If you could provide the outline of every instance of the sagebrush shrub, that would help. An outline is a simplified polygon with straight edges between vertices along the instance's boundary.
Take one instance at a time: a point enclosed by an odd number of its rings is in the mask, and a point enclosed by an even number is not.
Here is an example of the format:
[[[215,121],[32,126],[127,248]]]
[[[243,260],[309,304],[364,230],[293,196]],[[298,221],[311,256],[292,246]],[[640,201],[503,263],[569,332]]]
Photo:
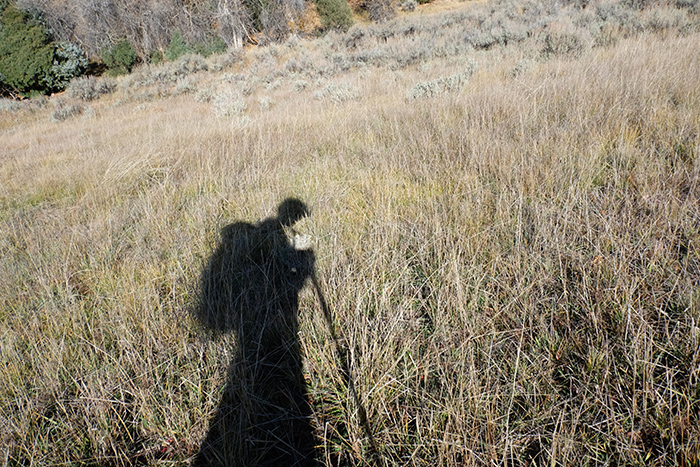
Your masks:
[[[297,92],[301,92],[308,88],[309,84],[307,81],[303,80],[296,80],[294,84],[294,90]]]
[[[688,10],[691,14],[700,14],[700,0],[676,0],[676,6],[680,8],[684,8]]]
[[[532,60],[526,59],[522,59],[517,62],[515,67],[510,71],[509,75],[511,78],[515,78],[526,72],[530,70],[532,66]]]
[[[403,11],[410,12],[414,11],[417,7],[418,4],[417,4],[416,0],[407,0],[401,4],[401,10]]]
[[[106,76],[96,80],[96,87],[97,91],[100,95],[105,94],[111,94],[116,90],[117,86],[117,81],[110,77]]]
[[[99,97],[99,93],[97,89],[96,79],[91,76],[87,77],[83,77],[72,80],[67,88],[67,92],[70,97],[77,98],[86,101],[91,101],[96,99]]]
[[[220,117],[229,116],[237,116],[243,114],[247,109],[247,105],[245,101],[238,92],[231,91],[226,91],[213,97],[213,104],[216,115]]]
[[[441,77],[437,79],[417,84],[407,92],[406,98],[409,100],[433,97],[449,92],[455,92],[461,89],[468,81],[477,69],[476,61],[470,60],[467,65],[464,71],[447,77]]]
[[[586,49],[586,45],[581,35],[575,32],[548,32],[544,38],[544,43],[540,53],[543,58],[551,58],[555,56],[563,56],[580,57]]]
[[[82,77],[72,80],[67,87],[67,92],[70,97],[76,98],[85,101],[91,101],[97,99],[100,95],[109,94],[115,91],[117,84],[115,80],[110,77],[96,78],[92,76]]]
[[[197,88],[196,84],[192,82],[192,80],[188,77],[186,77],[181,79],[177,82],[175,90],[175,94],[181,94],[195,92]]]
[[[195,101],[203,103],[207,103],[211,101],[214,97],[214,90],[211,88],[203,88],[205,89],[200,89],[195,95],[194,97]]]
[[[260,106],[261,110],[265,111],[270,109],[274,104],[274,100],[268,96],[261,96],[258,98],[258,102]]]
[[[393,18],[396,16],[396,12],[393,0],[369,0],[366,7],[371,20],[377,22],[383,22]]]
[[[19,102],[13,99],[4,98],[0,98],[0,112],[6,111],[7,112],[13,112],[18,110],[22,107]]]
[[[183,56],[169,67],[174,76],[183,77],[193,73],[197,73],[201,71],[208,71],[208,64],[202,56],[194,54],[188,54]]]
[[[51,115],[51,121],[55,123],[61,122],[68,119],[76,116],[82,114],[85,109],[82,105],[66,104],[61,103],[56,110],[53,111]]]
[[[650,17],[647,21],[647,26],[656,32],[680,28],[689,22],[685,12],[674,8],[666,7],[660,7],[655,9],[651,12]]]
[[[360,98],[359,97],[359,90],[355,87],[349,84],[345,83],[338,84],[332,83],[317,91],[314,96],[318,100],[329,100],[337,104]]]
[[[209,59],[210,69],[217,71],[221,71],[231,67],[242,60],[243,56],[240,49],[230,49],[224,53],[216,54],[212,55]]]

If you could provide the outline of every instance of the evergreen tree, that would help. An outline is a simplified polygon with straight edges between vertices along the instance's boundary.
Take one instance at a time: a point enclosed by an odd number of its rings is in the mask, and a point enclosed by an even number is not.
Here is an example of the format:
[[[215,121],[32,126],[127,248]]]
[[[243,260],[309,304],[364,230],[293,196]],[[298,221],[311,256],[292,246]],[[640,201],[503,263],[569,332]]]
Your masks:
[[[28,93],[33,91],[46,92],[51,90],[51,77],[54,60],[55,48],[46,32],[41,25],[35,23],[30,16],[10,4],[4,10],[0,19],[2,26],[0,30],[0,79],[4,85],[19,92]]]
[[[9,2],[0,0],[0,88],[6,89],[25,94],[36,92],[46,93],[65,89],[71,79],[84,73],[88,65],[88,60],[83,51],[75,44],[68,42],[54,43],[46,30],[36,17],[19,9]]]

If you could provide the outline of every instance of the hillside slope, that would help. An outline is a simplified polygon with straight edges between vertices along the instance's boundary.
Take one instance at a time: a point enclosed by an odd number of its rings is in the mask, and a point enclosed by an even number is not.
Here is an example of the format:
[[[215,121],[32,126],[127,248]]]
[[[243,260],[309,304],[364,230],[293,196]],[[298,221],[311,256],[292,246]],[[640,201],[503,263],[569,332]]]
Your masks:
[[[75,81],[64,95],[19,103],[2,100],[0,118],[0,444],[6,465],[189,465],[228,403],[240,422],[261,414],[248,410],[267,389],[241,385],[264,361],[240,352],[247,345],[235,322],[218,330],[200,315],[231,235],[277,213],[278,205],[291,196],[302,200],[311,211],[293,227],[312,238],[313,264],[347,367],[337,353],[322,304],[310,283],[280,307],[293,310],[292,332],[276,338],[301,367],[292,400],[303,394],[311,411],[306,425],[320,465],[700,465],[700,64],[697,2],[629,8],[626,3],[588,2],[586,7],[545,2],[494,1],[434,14],[413,13],[381,25],[359,25],[346,32],[202,58],[193,56],[118,78]],[[252,465],[279,446],[269,439],[259,444],[243,429],[229,429],[221,452],[239,453],[241,465]],[[239,282],[222,278],[222,290],[237,290]],[[246,297],[257,311],[260,295]],[[233,298],[214,305],[228,311]]]

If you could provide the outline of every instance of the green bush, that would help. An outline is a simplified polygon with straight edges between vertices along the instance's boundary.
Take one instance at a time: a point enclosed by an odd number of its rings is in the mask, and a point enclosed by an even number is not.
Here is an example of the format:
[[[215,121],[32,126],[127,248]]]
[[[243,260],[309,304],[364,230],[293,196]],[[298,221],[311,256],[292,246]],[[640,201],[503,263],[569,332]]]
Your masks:
[[[323,28],[328,29],[337,28],[346,32],[353,23],[352,13],[346,0],[315,0],[316,6]]]
[[[116,75],[129,73],[133,67],[138,63],[138,55],[130,43],[126,40],[122,40],[113,45],[105,48],[104,48],[100,54],[103,61],[112,75]]]
[[[218,36],[211,38],[205,41],[190,45],[186,42],[180,32],[176,31],[173,35],[164,56],[169,61],[174,61],[184,55],[194,53],[204,57],[208,57],[216,53],[221,53],[225,51],[227,47],[225,42]]]
[[[164,54],[159,50],[154,50],[149,53],[149,64],[153,65],[157,65],[163,62],[164,58]]]
[[[4,86],[23,93],[29,93],[33,91],[46,92],[51,91],[51,76],[55,51],[54,47],[42,26],[33,22],[29,15],[11,5],[2,12],[0,32],[0,80]]]
[[[205,42],[198,43],[193,46],[193,52],[194,52],[204,57],[208,57],[214,54],[217,54],[225,52],[227,48],[226,43],[219,37],[217,36]]]
[[[169,61],[173,61],[177,59],[183,55],[191,52],[189,47],[184,40],[182,34],[178,31],[176,31],[171,38],[168,48],[165,53],[165,58]]]

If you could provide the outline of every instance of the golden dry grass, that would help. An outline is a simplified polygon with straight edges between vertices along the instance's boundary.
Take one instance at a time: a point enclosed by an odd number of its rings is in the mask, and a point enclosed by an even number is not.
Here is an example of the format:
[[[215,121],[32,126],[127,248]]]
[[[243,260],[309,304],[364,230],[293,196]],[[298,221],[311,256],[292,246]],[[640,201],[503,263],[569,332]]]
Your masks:
[[[535,43],[476,52],[461,58],[437,58],[401,69],[363,66],[313,81],[301,91],[283,74],[275,86],[254,85],[250,95],[214,73],[197,78],[197,86],[231,86],[248,105],[242,115],[218,117],[211,102],[196,102],[191,92],[163,99],[138,100],[127,87],[93,104],[94,116],[51,123],[51,108],[1,114],[0,171],[0,402],[2,460],[9,465],[70,465],[185,464],[197,452],[219,400],[236,342],[229,336],[213,338],[193,319],[201,272],[217,243],[219,228],[236,220],[254,221],[272,215],[279,201],[291,195],[307,201],[313,213],[298,228],[313,236],[320,282],[350,357],[357,392],[379,446],[380,465],[698,465],[700,442],[700,100],[699,34],[684,34],[644,34],[585,51],[581,56],[532,61],[529,70],[515,76],[510,72],[522,58],[531,58]],[[367,463],[370,447],[355,404],[344,385],[323,315],[311,289],[301,295],[299,335],[323,462]],[[407,92],[418,83],[461,72],[470,57],[479,69],[462,89],[423,99],[406,99]],[[326,38],[248,60],[245,66],[281,66],[289,57],[305,53],[314,60],[328,53]],[[315,92],[330,84],[346,84],[358,94],[348,100],[315,99]],[[268,111],[257,103],[261,95],[273,99]]]

